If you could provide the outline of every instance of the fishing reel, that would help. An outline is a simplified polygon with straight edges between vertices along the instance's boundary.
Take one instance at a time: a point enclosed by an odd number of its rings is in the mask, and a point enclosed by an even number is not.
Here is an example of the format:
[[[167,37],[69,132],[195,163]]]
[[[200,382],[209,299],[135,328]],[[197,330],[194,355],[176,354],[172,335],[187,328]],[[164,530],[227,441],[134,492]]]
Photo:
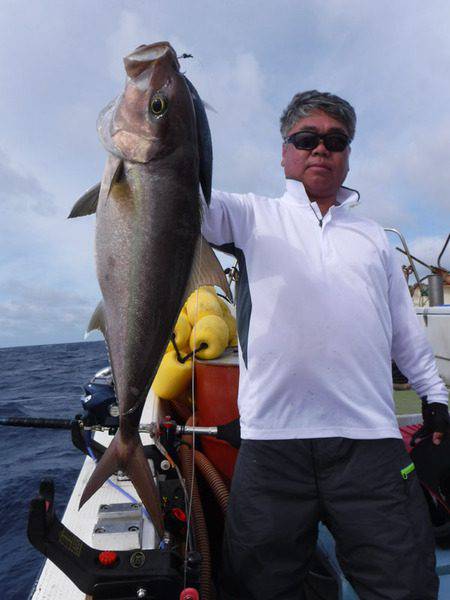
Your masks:
[[[81,396],[81,403],[84,411],[80,418],[86,426],[100,426],[116,430],[119,425],[119,407],[115,391],[111,368],[107,367],[96,373],[90,382],[83,387],[85,396]]]

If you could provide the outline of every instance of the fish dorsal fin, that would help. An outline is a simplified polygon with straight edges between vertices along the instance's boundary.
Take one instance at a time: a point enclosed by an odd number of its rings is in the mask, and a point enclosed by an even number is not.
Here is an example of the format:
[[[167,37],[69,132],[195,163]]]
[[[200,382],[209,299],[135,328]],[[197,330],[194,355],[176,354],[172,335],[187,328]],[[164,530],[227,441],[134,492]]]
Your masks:
[[[227,298],[232,302],[232,295],[229,287],[228,282],[222,267],[213,250],[203,236],[199,236],[195,250],[193,263],[189,280],[186,288],[184,302],[190,294],[200,286],[211,285],[220,287],[224,292]]]
[[[86,330],[85,337],[92,331],[97,330],[101,331],[106,340],[106,323],[104,311],[104,304],[102,299],[98,304],[93,313],[91,317]]]
[[[217,110],[210,104],[204,100],[202,100],[203,106],[204,104],[205,109],[216,114],[219,114]]]
[[[206,203],[209,205],[211,196],[212,167],[213,160],[211,134],[206,113],[204,104],[193,84],[185,77],[186,82],[191,94],[196,118],[197,138],[199,157],[199,179]]]
[[[74,205],[68,217],[68,218],[72,218],[90,215],[95,213],[97,208],[98,199],[100,191],[101,184],[97,183],[86,191],[77,201]]]

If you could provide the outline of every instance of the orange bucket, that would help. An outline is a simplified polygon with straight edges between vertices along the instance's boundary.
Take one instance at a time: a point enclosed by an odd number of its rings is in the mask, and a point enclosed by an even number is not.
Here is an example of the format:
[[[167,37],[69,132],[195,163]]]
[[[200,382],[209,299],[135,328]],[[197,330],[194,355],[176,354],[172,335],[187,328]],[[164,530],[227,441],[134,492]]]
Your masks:
[[[197,418],[199,426],[212,426],[223,425],[239,418],[237,403],[239,376],[239,371],[237,350],[228,349],[219,359],[205,361],[196,360],[194,377],[195,381],[195,394]],[[229,482],[232,478],[238,451],[227,443],[210,436],[201,436],[202,447],[205,454],[225,479]]]

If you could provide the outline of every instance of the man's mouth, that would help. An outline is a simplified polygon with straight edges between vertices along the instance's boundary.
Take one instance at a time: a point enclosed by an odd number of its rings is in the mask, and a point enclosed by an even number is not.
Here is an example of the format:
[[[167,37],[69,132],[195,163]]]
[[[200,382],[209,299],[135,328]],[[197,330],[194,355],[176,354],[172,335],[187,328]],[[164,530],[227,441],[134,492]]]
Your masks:
[[[308,165],[307,169],[312,169],[317,171],[320,172],[330,172],[331,170],[331,168],[327,165],[323,163],[315,163]]]

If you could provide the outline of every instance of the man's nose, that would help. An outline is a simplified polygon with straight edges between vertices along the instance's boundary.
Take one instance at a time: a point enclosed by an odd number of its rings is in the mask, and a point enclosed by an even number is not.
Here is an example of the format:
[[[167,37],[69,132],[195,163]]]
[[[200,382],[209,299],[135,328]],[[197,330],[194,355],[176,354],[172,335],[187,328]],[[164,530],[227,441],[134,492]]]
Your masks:
[[[320,141],[317,147],[313,149],[312,154],[318,156],[324,156],[329,154],[329,152],[325,146],[323,140],[320,140]]]

